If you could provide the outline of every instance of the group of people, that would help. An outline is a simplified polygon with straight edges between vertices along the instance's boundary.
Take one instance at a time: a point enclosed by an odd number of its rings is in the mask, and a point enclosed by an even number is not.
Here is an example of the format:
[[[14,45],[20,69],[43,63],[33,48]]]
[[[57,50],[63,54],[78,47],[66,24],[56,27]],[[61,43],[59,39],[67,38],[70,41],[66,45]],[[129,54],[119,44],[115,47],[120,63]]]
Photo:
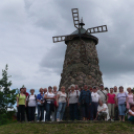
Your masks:
[[[133,122],[134,122],[134,96],[130,87],[128,89],[127,87],[127,92],[125,92],[123,86],[119,86],[119,92],[116,86],[112,88],[109,89],[104,87],[102,83],[99,87],[96,86],[92,87],[85,85],[81,88],[80,88],[76,85],[72,84],[66,91],[64,86],[61,87],[59,91],[57,91],[57,87],[55,86],[53,87],[49,86],[47,90],[47,88],[40,88],[39,90],[39,94],[35,96],[35,90],[33,89],[30,90],[30,94],[26,93],[26,88],[20,88],[20,92],[17,96],[17,107],[18,111],[17,116],[17,120],[23,122],[25,119],[25,114],[26,112],[26,117],[28,121],[32,121],[32,123],[35,119],[35,111],[37,107],[37,122],[41,121],[44,122],[44,118],[45,116],[45,121],[56,121],[58,122],[66,119],[68,117],[64,116],[68,113],[67,111],[69,110],[69,116],[70,120],[108,120],[115,121],[113,120],[125,121],[125,117],[127,113],[128,119],[129,120]],[[44,116],[44,112],[45,110],[46,114]]]

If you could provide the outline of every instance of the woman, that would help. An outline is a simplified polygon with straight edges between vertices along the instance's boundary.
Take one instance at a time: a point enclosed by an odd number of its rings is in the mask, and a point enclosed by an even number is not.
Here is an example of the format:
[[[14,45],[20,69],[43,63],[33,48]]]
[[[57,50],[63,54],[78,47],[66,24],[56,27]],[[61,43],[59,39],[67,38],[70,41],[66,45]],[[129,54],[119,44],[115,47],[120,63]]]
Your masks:
[[[127,94],[128,93],[124,92],[124,89],[121,85],[119,88],[119,93],[118,93],[116,98],[118,106],[119,112],[119,117],[120,121],[124,121],[123,122],[125,121],[125,116],[126,106],[127,98]]]
[[[97,112],[98,110],[97,115],[95,120],[103,120],[107,121],[108,115],[108,108],[106,104],[102,102],[104,101],[100,100],[99,99],[99,104],[97,110]]]
[[[48,87],[48,91],[49,92],[45,93],[44,99],[45,98],[47,102],[46,105],[46,114],[45,119],[46,121],[50,121],[50,118],[51,112],[54,112],[54,105],[55,95],[52,91],[52,87],[50,86]]]
[[[133,103],[134,105],[134,96],[132,92],[131,93],[131,88],[129,88],[131,87],[127,88],[128,94],[127,104],[127,108],[128,110]]]
[[[91,119],[92,121],[95,117],[96,119],[98,105],[100,97],[98,93],[97,94],[97,89],[98,88],[94,87],[93,86],[91,95],[92,99],[91,110]]]
[[[78,120],[78,113],[77,115],[78,111],[78,99],[79,95],[78,90],[75,90],[75,85],[71,85],[70,88],[71,86],[71,90],[68,95],[68,104],[70,112],[70,116],[71,120]]]
[[[25,121],[25,113],[26,101],[26,97],[24,93],[24,89],[22,88],[20,88],[20,94],[17,95],[17,110],[18,108],[17,118],[18,122],[22,122]]]
[[[132,122],[133,124],[134,122],[134,106],[133,103],[130,107],[130,110],[128,112],[128,120]]]
[[[43,88],[40,88],[39,90],[40,94],[37,95],[37,100],[38,114],[37,121],[38,123],[40,119],[43,123],[44,121],[44,104],[45,102],[44,97],[44,93],[42,92],[44,92]]]
[[[37,98],[36,100],[36,95],[34,94],[35,90],[33,89],[31,89],[30,92],[31,94],[27,97],[28,111],[29,117],[29,121],[32,121],[33,123],[35,115],[36,102]]]
[[[57,109],[57,102],[55,98],[54,103],[54,112],[52,114],[52,121],[56,121],[56,117]],[[54,86],[53,88],[53,92],[55,96],[56,99],[57,97],[57,92],[58,94],[57,90],[57,86]]]
[[[82,108],[83,120],[85,120],[89,119],[89,110],[91,110],[90,106],[91,106],[92,99],[91,98],[91,93],[88,89],[88,86],[86,85],[84,85],[84,90],[82,90],[79,98],[79,103],[80,103]]]
[[[63,85],[61,88],[61,92],[60,90],[57,95],[57,100],[58,104],[57,102],[58,107],[57,112],[57,122],[64,120],[63,119],[64,114],[67,101],[67,94],[65,92],[65,88]]]
[[[113,92],[113,88],[110,88],[110,93],[107,94],[107,103],[109,111],[109,115],[112,122],[113,120],[114,115],[115,103],[115,94]]]

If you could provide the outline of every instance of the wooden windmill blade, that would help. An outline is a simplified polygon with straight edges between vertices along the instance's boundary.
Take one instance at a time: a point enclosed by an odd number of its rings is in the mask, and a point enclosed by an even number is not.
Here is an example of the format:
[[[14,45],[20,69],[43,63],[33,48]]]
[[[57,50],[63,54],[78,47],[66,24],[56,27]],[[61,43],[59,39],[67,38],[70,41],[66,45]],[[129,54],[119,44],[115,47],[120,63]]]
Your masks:
[[[108,30],[107,29],[107,25],[101,25],[103,26],[99,26],[90,28],[87,29],[86,33],[92,34],[96,33],[107,32]]]
[[[74,25],[76,28],[79,28],[79,12],[78,8],[73,8],[72,10],[72,14]]]
[[[62,41],[71,40],[73,36],[67,35],[63,35],[59,36],[53,36],[53,43],[62,42]]]

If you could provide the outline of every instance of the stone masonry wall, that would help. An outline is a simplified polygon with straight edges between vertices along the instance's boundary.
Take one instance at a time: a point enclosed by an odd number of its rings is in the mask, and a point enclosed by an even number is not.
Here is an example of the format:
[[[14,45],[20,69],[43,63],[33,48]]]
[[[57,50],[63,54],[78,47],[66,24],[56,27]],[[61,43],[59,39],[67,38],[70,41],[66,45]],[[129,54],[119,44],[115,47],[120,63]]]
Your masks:
[[[96,49],[96,46],[94,41],[90,39],[84,39],[76,38],[78,39],[74,39],[68,42],[67,43],[67,48],[66,52],[65,57],[62,74],[61,73],[61,78],[60,87],[65,85],[66,89],[72,84],[76,84],[80,86],[82,86],[85,84],[93,86],[98,86],[103,83],[102,80],[102,74],[100,70],[99,69],[99,61]]]

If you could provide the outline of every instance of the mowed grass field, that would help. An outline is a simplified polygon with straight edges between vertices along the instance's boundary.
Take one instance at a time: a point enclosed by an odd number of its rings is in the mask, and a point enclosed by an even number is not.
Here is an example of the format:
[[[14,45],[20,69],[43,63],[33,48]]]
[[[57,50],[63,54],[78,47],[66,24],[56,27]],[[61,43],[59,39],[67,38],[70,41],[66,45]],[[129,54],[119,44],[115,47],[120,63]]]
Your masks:
[[[80,122],[78,123],[42,123],[16,123],[5,125],[0,126],[0,134],[134,134],[134,124],[118,122],[111,123],[109,122],[89,123],[91,122]]]

